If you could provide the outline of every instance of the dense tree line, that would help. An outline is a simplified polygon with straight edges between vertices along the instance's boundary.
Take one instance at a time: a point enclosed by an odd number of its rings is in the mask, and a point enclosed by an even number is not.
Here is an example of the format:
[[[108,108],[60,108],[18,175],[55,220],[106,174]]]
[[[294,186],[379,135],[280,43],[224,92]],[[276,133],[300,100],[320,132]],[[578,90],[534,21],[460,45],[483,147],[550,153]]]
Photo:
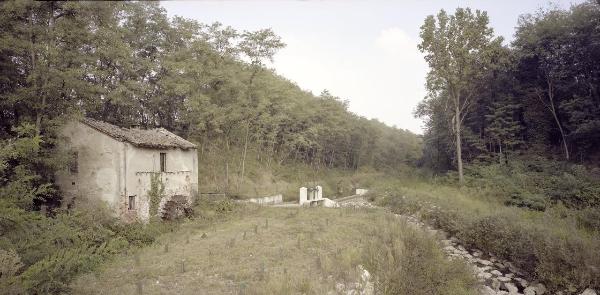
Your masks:
[[[250,148],[266,163],[302,162],[313,166],[355,169],[365,165],[380,168],[392,168],[414,161],[420,154],[420,140],[410,132],[389,127],[375,120],[368,120],[349,112],[345,101],[326,92],[314,96],[264,66],[285,43],[270,29],[241,32],[219,23],[209,25],[178,17],[169,18],[158,3],[134,2],[54,2],[8,1],[0,4],[0,182],[2,197],[23,208],[32,208],[34,203],[60,199],[59,193],[52,184],[53,172],[65,164],[65,158],[54,151],[57,129],[67,120],[84,115],[123,126],[164,127],[199,143],[201,151],[210,147],[229,151],[231,146],[241,149],[243,161],[231,170],[244,176],[244,161]]]
[[[600,43],[600,5],[595,0],[575,5],[568,10],[548,9],[521,16],[511,45],[503,45],[501,37],[494,37],[486,12],[458,9],[452,16],[443,11],[436,16],[428,17],[421,29],[422,42],[420,46],[430,66],[427,85],[430,95],[418,106],[417,115],[426,118],[423,164],[440,171],[458,168],[460,173],[462,159],[471,163],[508,162],[518,154],[537,155],[579,163],[597,163],[600,158]]]
[[[349,112],[345,101],[325,91],[318,96],[305,91],[265,66],[285,44],[272,30],[239,31],[219,23],[205,24],[179,17],[169,18],[157,2],[37,2],[24,0],[0,2],[0,261],[2,265],[0,288],[11,294],[56,294],[69,292],[68,282],[79,273],[88,271],[117,254],[151,243],[172,225],[159,223],[123,225],[112,218],[98,205],[71,210],[61,206],[61,193],[54,183],[54,171],[66,168],[71,160],[69,155],[56,149],[61,125],[67,121],[87,116],[121,126],[164,127],[198,143],[203,170],[227,171],[243,182],[248,162],[266,167],[273,165],[296,167],[310,165],[317,169],[323,168],[356,169],[366,166],[382,169],[393,169],[415,161],[420,155],[420,139],[412,133],[387,126],[375,120],[368,120]],[[214,204],[217,216],[228,210],[222,204]]]

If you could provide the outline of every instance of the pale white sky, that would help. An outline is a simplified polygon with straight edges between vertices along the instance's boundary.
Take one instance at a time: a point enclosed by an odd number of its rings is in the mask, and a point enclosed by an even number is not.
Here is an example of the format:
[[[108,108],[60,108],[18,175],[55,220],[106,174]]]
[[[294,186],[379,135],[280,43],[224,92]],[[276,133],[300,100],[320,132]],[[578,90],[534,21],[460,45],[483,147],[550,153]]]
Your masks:
[[[402,1],[170,1],[161,3],[170,16],[178,15],[205,23],[219,22],[233,27],[240,31],[272,28],[288,46],[276,54],[273,66],[278,73],[295,82],[302,88],[317,95],[325,88],[333,94],[349,101],[351,111],[368,118],[376,118],[389,125],[422,134],[422,120],[413,117],[414,109],[426,94],[424,86],[427,66],[417,48],[419,40],[419,29],[427,15],[435,14],[442,8],[451,13],[457,7],[469,7],[488,11],[490,22],[496,33],[511,41],[519,14],[535,12],[538,8],[550,5],[547,0],[482,0],[478,1],[422,0]],[[583,0],[552,1],[555,6],[567,8],[573,3]]]

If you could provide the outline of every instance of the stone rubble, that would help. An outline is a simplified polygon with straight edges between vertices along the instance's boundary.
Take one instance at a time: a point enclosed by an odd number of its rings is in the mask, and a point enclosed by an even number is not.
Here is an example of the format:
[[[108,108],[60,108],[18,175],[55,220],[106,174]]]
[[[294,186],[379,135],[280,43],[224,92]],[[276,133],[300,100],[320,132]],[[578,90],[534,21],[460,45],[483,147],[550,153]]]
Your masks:
[[[510,262],[500,259],[489,253],[487,254],[480,250],[476,249],[467,249],[459,243],[458,239],[454,237],[440,240],[443,251],[447,254],[449,260],[462,259],[468,263],[473,269],[474,274],[482,285],[479,290],[480,295],[535,295],[550,294],[544,285],[540,283],[533,284],[521,277],[525,274]],[[397,218],[403,218],[409,224],[425,229],[434,235],[439,232],[419,220],[418,216],[412,215],[407,216],[396,214]],[[561,294],[598,295],[594,289],[586,289],[582,293],[578,293],[563,291],[555,294]]]
[[[358,208],[378,208],[372,204],[365,199],[361,197],[358,198],[356,198],[344,201],[339,203],[341,207]]]
[[[525,287],[528,286],[528,281],[518,276],[523,274],[509,262],[500,260],[494,256],[477,249],[468,249],[461,245],[456,237],[451,237],[448,239],[441,239],[442,250],[447,254],[448,259],[452,260],[457,259],[462,259],[468,263],[472,268],[475,276],[482,285],[479,290],[481,295],[520,294],[524,294]],[[408,223],[425,229],[433,234],[439,232],[434,230],[429,226],[422,222],[414,215],[405,216],[396,214],[397,217],[402,218]],[[544,294],[545,288],[540,283],[540,287],[530,287],[535,295]]]
[[[374,295],[374,286],[370,279],[371,279],[371,275],[362,265],[358,265],[357,269],[360,274],[360,280],[357,282],[344,284],[339,282],[335,284],[335,292],[329,292],[328,295],[338,294],[353,295]]]

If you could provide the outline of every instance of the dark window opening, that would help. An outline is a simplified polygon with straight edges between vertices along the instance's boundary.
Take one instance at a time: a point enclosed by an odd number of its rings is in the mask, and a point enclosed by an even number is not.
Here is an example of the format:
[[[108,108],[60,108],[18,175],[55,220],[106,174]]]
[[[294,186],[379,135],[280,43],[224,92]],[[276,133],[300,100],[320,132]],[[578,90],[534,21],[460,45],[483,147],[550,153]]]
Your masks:
[[[166,153],[160,153],[160,172],[166,172]]]
[[[71,158],[69,164],[69,169],[70,173],[74,173],[72,174],[78,173],[78,152],[74,152],[71,154]]]
[[[135,196],[129,196],[128,210],[135,210]]]

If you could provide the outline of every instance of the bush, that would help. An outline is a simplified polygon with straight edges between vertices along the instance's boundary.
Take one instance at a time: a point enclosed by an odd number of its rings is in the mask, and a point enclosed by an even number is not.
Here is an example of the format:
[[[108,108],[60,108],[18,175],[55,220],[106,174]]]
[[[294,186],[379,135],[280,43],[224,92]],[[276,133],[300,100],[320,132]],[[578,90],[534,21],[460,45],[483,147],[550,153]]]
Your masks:
[[[531,230],[514,221],[514,216],[497,214],[493,215],[478,217],[468,223],[463,224],[461,229],[457,233],[457,237],[469,246],[487,251],[493,253],[499,257],[513,262],[519,267],[529,273],[534,273],[538,260],[534,250],[536,241],[539,239],[537,235],[539,233]]]
[[[505,205],[510,206],[522,207],[533,210],[540,211],[544,211],[546,208],[546,204],[543,196],[537,195],[524,194],[519,192],[516,192],[511,195],[509,199],[504,202]]]
[[[534,249],[539,261],[535,269],[536,275],[548,282],[553,286],[558,286],[569,289],[581,289],[589,287],[596,288],[600,287],[600,258],[597,253],[600,253],[600,241],[597,237],[592,239],[582,236],[569,234],[565,233],[561,234],[547,234],[537,239]]]
[[[476,248],[510,261],[527,273],[530,279],[543,281],[549,287],[555,289],[567,289],[600,288],[600,234],[598,230],[600,213],[598,209],[589,207],[582,210],[576,210],[564,205],[560,202],[542,212],[513,207],[505,207],[500,203],[469,190],[460,190],[437,186],[433,188],[423,183],[418,189],[399,188],[395,190],[402,193],[404,197],[387,197],[380,203],[391,207],[394,212],[416,214],[415,210],[419,210],[418,214],[430,224],[455,236],[468,246]]]
[[[375,280],[375,288],[377,294],[468,294],[475,294],[474,289],[475,281],[467,265],[459,261],[451,261],[447,260],[435,241],[422,232],[417,231],[406,224],[397,222],[393,217],[393,221],[381,226],[380,230],[374,232],[369,243],[364,249],[365,267],[373,273]]]
[[[25,271],[20,277],[24,288],[28,293],[41,294],[55,294],[69,292],[68,282],[78,274],[91,271],[102,262],[110,257],[123,251],[128,245],[127,241],[120,237],[108,241],[99,246],[91,247],[84,245],[62,249],[45,257],[28,268]]]
[[[600,207],[600,176],[586,166],[551,160],[539,157],[524,157],[514,159],[509,164],[467,165],[466,172],[467,186],[480,190],[484,190],[489,194],[504,200],[507,205],[527,208],[542,211],[547,207],[548,203],[553,204],[560,202],[571,208]]]
[[[69,291],[68,284],[72,278],[81,273],[90,271],[103,262],[132,248],[150,244],[155,241],[156,237],[174,227],[171,223],[158,222],[123,224],[100,206],[93,209],[70,212],[59,212],[53,217],[48,217],[37,212],[26,211],[4,204],[0,208],[0,227],[2,234],[0,241],[0,259],[1,264],[0,286],[9,288],[10,293],[47,294],[64,293]]]
[[[109,225],[109,228],[120,238],[121,238],[130,245],[134,247],[139,247],[150,244],[154,242],[157,236],[161,232],[154,223],[158,222],[160,221],[153,221],[153,223],[146,225],[139,223],[128,224],[124,224],[119,222]]]
[[[577,225],[582,228],[585,228],[595,232],[596,234],[600,234],[600,209],[596,208],[585,208],[578,211],[576,217],[577,221]]]
[[[8,293],[19,293],[20,287],[16,279],[19,272],[23,266],[20,259],[19,255],[13,250],[9,249],[8,251],[0,249],[0,288]]]

